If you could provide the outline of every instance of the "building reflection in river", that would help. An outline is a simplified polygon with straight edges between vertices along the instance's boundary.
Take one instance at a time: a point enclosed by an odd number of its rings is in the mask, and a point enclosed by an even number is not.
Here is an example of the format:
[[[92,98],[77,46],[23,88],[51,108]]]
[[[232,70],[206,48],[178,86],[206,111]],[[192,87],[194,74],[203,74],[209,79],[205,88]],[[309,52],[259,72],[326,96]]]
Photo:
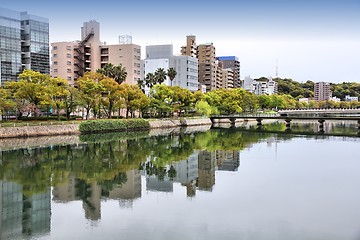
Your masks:
[[[52,193],[54,202],[64,203],[81,200],[85,214],[85,218],[89,220],[96,221],[101,219],[101,199],[108,199],[119,200],[119,207],[132,207],[133,203],[136,199],[141,198],[141,175],[146,179],[146,191],[173,192],[173,183],[179,183],[185,187],[188,197],[195,197],[197,190],[204,191],[212,191],[215,181],[215,171],[237,171],[240,163],[239,156],[239,151],[219,150],[211,152],[195,150],[186,160],[175,162],[168,168],[174,169],[175,175],[171,177],[167,175],[160,178],[156,175],[147,175],[145,170],[128,170],[124,176],[118,178],[123,180],[117,184],[112,182],[109,188],[109,184],[94,182],[86,182],[69,175],[64,184],[54,187]]]
[[[36,193],[29,196],[24,196],[22,186],[14,182],[0,181],[0,240],[15,239],[31,238],[35,236],[45,235],[50,233],[51,215],[51,204],[50,187],[45,193]]]
[[[176,171],[176,177],[172,179],[165,177],[164,179],[160,179],[153,175],[151,176],[146,175],[146,171],[142,173],[146,178],[146,189],[150,191],[173,192],[173,183],[179,183],[186,187],[188,197],[195,197],[197,189],[203,191],[212,191],[212,189],[215,184],[215,171],[237,171],[240,164],[239,155],[239,151],[227,150],[217,150],[212,152],[208,151],[199,151],[195,150],[193,154],[186,160],[177,162],[172,165]]]
[[[91,220],[97,220],[101,219],[101,198],[105,198],[109,199],[118,200],[121,207],[131,207],[134,200],[141,197],[141,176],[139,170],[130,170],[126,172],[126,181],[121,184],[116,185],[116,184],[109,189],[105,184],[100,184],[96,182],[87,183],[84,181],[71,176],[69,177],[67,182],[59,186],[54,187],[53,192],[53,200],[57,202],[64,203],[77,200],[81,200],[83,203],[83,208],[85,212],[85,218]]]

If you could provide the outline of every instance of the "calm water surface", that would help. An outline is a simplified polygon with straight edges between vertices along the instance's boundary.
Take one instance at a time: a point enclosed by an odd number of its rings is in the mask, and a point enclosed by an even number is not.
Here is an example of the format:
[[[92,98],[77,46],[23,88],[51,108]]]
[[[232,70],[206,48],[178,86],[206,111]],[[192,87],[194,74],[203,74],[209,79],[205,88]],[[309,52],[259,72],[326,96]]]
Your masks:
[[[215,129],[203,132],[184,132],[150,137],[147,133],[124,133],[81,136],[78,144],[3,151],[0,156],[0,239],[183,239],[293,239],[360,240],[360,159],[358,155],[360,139],[355,137],[302,136],[298,135],[272,134]]]

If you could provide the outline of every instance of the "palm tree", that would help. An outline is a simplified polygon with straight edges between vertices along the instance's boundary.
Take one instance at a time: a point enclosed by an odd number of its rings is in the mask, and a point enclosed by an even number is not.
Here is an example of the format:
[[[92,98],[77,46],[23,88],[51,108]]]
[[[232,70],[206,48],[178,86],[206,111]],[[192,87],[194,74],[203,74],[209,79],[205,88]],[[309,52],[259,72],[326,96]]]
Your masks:
[[[145,78],[145,86],[146,86],[150,88],[156,84],[156,77],[154,73],[148,73]]]
[[[175,69],[173,68],[169,68],[167,71],[167,75],[169,78],[171,82],[171,87],[172,85],[173,79],[176,77],[177,73]]]
[[[144,88],[146,85],[146,84],[145,80],[140,79],[138,80],[137,81],[137,85],[144,93]]]
[[[97,72],[102,74],[113,79],[119,84],[120,84],[126,80],[127,74],[125,67],[122,66],[122,64],[120,64],[116,66],[110,63],[106,64],[105,65],[105,66],[97,70]]]
[[[158,68],[155,72],[156,83],[160,83],[159,84],[163,83],[166,79],[167,74],[163,68]]]

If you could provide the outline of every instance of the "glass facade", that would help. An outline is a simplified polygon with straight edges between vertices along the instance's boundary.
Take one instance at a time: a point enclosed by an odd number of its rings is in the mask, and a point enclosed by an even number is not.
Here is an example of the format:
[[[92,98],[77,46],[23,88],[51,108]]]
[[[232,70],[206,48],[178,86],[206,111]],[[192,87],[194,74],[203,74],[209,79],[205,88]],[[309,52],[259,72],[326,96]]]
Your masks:
[[[16,81],[19,74],[25,69],[31,69],[42,73],[49,74],[50,70],[49,41],[49,24],[48,19],[43,18],[28,14],[27,12],[18,12],[6,9],[0,8],[0,71],[0,84],[3,85],[7,81]]]
[[[7,81],[12,81],[16,80],[18,75],[22,71],[21,48],[21,26],[20,13],[13,11],[0,8],[0,77],[1,75],[0,81],[2,85]]]
[[[51,216],[51,198],[50,189],[48,189],[43,193],[38,193],[27,196],[23,193],[23,189],[22,185],[12,182],[0,181],[0,239],[29,239],[31,235],[35,236],[36,235],[48,234],[50,232]]]

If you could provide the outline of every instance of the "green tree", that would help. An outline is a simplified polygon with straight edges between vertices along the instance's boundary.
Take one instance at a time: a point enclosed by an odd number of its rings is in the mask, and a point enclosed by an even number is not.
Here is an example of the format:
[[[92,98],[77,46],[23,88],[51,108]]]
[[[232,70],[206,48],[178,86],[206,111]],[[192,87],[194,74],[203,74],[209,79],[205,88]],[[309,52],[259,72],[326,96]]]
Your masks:
[[[123,83],[126,79],[127,78],[127,74],[126,69],[121,65],[123,64],[116,65],[110,64],[112,63],[106,63],[104,67],[97,70],[97,73],[103,74],[103,75],[113,79],[119,84]]]
[[[140,79],[137,81],[137,85],[144,93],[145,91],[144,92],[145,85],[146,87],[145,80],[144,79]]]
[[[213,114],[218,114],[218,109],[217,111],[216,107],[211,107],[208,103],[208,102],[204,100],[199,100],[201,101],[196,102],[195,107],[196,112],[202,115],[208,116],[209,117]]]
[[[145,78],[145,86],[146,86],[151,89],[156,83],[157,83],[155,74],[153,73],[148,73]]]
[[[242,99],[241,108],[244,110],[242,111],[250,112],[254,112],[259,106],[259,101],[257,96],[256,95],[241,88],[236,88],[238,89],[234,89],[241,98]]]
[[[242,104],[243,106],[243,99],[245,91],[238,90],[234,89],[222,89],[213,91],[207,93],[205,98],[207,102],[208,102],[210,106],[215,107],[219,110],[220,114],[230,114],[239,113],[243,111]]]
[[[5,110],[6,111],[11,109],[15,106],[15,102],[13,102],[10,98],[10,94],[8,90],[3,88],[0,88],[0,115],[3,115]]]
[[[177,74],[176,70],[173,68],[169,68],[167,71],[167,75],[169,78],[171,82],[171,87],[172,85],[172,83]]]
[[[162,84],[157,84],[151,89],[150,94],[150,107],[152,112],[156,115],[160,117],[169,116],[173,113],[174,109],[173,107],[174,91],[169,87]]]
[[[261,109],[269,109],[271,106],[271,96],[269,95],[258,95],[259,105]]]
[[[174,111],[179,113],[179,115],[183,112],[185,113],[194,108],[195,99],[192,93],[187,89],[182,88],[178,86],[173,86],[175,87],[169,87],[174,93],[171,104],[173,107]]]
[[[155,71],[154,76],[155,74],[156,83],[160,84],[164,82],[166,79],[167,74],[166,72],[163,68],[159,68]]]
[[[28,103],[33,104],[35,108],[33,112],[35,116],[38,116],[38,110],[41,105],[45,105],[50,103],[49,94],[48,96],[49,91],[48,84],[50,80],[50,76],[42,73],[31,70],[24,70],[19,76],[20,81],[16,82],[8,82],[5,87],[9,89],[13,93],[13,97],[15,98],[24,104]]]
[[[149,106],[150,102],[150,100],[141,90],[137,85],[133,85],[123,84],[120,87],[120,95],[121,97],[124,101],[124,105],[126,109],[126,118],[130,117],[128,116],[130,112],[133,116],[135,112],[137,110],[143,109]]]
[[[66,98],[70,95],[70,91],[68,89],[68,84],[67,80],[59,78],[50,78],[49,80],[48,89],[48,93],[51,100],[51,104],[55,107],[57,115],[58,120],[60,120],[60,113],[61,109],[65,107],[65,102]]]
[[[79,91],[79,96],[80,104],[85,108],[86,112],[86,119],[88,119],[89,118],[90,110],[97,107],[96,106],[100,100],[103,89],[101,85],[98,83],[104,78],[103,76],[98,74],[99,73],[85,73],[83,77],[80,77],[77,81],[77,83]]]
[[[121,90],[120,86],[114,79],[106,77],[100,81],[101,91],[102,97],[101,99],[104,110],[108,118],[111,118],[113,112],[114,112],[116,105],[121,99]]]
[[[71,113],[75,110],[78,104],[80,104],[79,97],[79,90],[73,86],[68,85],[67,88],[67,90],[69,93],[64,100],[64,107],[67,120],[71,119],[70,118]]]

